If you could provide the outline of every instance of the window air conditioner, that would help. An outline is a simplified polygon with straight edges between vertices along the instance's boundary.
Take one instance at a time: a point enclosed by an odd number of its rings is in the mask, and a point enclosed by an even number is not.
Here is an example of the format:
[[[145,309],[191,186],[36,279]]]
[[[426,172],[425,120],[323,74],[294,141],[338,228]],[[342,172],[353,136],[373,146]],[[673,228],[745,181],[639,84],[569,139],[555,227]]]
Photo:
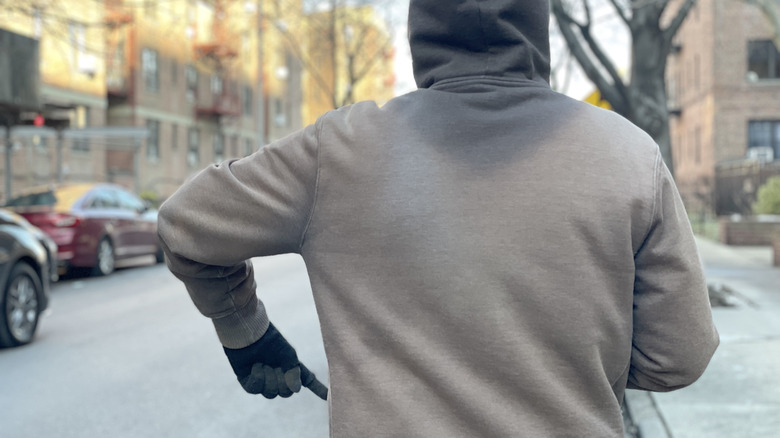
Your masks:
[[[755,160],[761,162],[770,162],[774,160],[774,152],[772,148],[763,146],[765,147],[752,147],[748,149],[747,154],[747,159]]]
[[[86,75],[90,77],[94,77],[97,71],[98,65],[98,60],[96,56],[91,54],[79,54],[77,61],[77,66],[78,72]]]

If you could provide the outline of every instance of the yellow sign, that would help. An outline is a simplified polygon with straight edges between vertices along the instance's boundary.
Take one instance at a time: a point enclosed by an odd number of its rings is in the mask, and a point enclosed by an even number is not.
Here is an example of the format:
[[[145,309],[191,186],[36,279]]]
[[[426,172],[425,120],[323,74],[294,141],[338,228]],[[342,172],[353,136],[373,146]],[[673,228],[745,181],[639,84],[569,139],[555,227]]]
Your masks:
[[[593,92],[583,99],[583,101],[591,104],[598,107],[610,110],[612,110],[611,105],[607,101],[603,99],[598,89],[593,91]]]

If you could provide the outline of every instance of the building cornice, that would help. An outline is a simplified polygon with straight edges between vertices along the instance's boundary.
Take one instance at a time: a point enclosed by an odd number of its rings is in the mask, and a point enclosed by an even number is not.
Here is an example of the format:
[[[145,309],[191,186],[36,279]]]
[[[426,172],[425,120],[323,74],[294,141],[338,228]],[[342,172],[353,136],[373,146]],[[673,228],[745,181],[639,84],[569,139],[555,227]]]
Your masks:
[[[45,84],[41,84],[41,94],[43,102],[48,102],[66,105],[83,105],[96,108],[107,109],[108,105],[106,98],[102,96],[97,96],[80,92],[73,90],[64,89]]]

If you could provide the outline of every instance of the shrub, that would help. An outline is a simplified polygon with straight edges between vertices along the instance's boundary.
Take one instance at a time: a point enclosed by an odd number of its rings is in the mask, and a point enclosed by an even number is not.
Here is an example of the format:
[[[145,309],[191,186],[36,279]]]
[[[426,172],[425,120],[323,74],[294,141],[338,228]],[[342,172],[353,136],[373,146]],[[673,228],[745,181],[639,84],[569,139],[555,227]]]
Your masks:
[[[758,189],[757,196],[757,201],[753,206],[753,210],[755,214],[773,214],[780,215],[780,176],[774,176],[776,177],[769,178],[765,184]]]

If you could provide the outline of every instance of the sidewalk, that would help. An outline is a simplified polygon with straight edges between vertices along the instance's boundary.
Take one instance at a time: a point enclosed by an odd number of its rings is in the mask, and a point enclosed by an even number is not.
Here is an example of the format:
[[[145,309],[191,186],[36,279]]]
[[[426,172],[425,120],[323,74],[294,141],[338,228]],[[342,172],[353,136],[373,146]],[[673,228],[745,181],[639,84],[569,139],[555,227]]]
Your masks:
[[[626,402],[631,417],[638,429],[640,438],[733,438],[738,437],[761,438],[780,437],[780,268],[773,268],[771,249],[767,247],[733,247],[703,239],[696,239],[705,265],[708,284],[720,288],[726,286],[727,300],[732,307],[713,307],[714,320],[721,336],[721,343],[704,375],[690,387],[668,393],[651,393],[636,391],[627,391]]]

